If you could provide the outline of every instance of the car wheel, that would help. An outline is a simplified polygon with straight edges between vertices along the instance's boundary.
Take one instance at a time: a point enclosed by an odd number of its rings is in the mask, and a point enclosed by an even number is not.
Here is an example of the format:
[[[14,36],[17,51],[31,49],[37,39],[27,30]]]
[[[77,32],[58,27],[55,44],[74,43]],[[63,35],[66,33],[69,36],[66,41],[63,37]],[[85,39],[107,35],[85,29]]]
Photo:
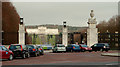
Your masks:
[[[97,50],[94,51],[97,52]]]
[[[42,55],[44,55],[43,51],[41,54]]]
[[[22,57],[24,60],[26,57],[24,53]]]
[[[37,53],[35,53],[35,58],[37,55]]]
[[[105,51],[108,52],[108,50]]]
[[[88,51],[91,52],[92,52],[92,50]]]
[[[82,52],[85,52],[85,50],[82,50]]]
[[[103,49],[100,49],[101,52],[103,52]]]
[[[10,61],[13,60],[13,56],[14,55],[10,54],[9,59]]]
[[[39,51],[37,55],[40,56],[40,52]]]
[[[29,52],[27,55],[27,58],[31,57],[30,56]]]
[[[55,53],[55,51],[52,52]]]

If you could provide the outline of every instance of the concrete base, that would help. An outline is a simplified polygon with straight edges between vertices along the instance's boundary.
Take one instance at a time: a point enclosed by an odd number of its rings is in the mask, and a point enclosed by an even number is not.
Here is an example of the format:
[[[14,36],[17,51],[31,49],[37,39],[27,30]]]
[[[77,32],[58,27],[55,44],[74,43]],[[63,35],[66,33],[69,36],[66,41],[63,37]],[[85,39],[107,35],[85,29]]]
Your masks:
[[[97,28],[88,28],[87,31],[87,45],[90,47],[96,43],[98,43],[98,39]]]

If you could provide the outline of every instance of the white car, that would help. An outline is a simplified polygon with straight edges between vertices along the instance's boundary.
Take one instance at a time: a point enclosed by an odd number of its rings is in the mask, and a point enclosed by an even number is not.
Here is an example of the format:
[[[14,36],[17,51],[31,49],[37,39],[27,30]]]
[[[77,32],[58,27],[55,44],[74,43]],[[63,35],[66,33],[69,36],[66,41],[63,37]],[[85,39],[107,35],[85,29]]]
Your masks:
[[[62,44],[56,44],[53,49],[53,52],[66,52],[66,47]]]

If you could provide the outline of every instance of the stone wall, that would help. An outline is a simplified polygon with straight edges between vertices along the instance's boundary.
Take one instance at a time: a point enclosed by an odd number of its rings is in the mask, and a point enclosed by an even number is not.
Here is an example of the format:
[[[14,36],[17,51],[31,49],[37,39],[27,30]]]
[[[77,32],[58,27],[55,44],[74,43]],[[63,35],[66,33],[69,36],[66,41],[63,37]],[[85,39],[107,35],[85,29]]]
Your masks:
[[[0,43],[2,43],[2,2],[0,0]]]

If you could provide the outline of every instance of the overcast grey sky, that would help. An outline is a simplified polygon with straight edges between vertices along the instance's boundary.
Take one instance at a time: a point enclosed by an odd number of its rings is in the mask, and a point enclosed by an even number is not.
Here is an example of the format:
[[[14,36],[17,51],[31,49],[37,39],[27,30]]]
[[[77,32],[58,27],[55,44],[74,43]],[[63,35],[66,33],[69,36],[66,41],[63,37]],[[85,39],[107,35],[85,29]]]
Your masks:
[[[76,26],[80,26],[80,27],[84,26],[88,26],[87,22],[90,17],[90,15],[89,15],[91,10],[93,9],[94,11],[95,16],[98,23],[101,21],[106,20],[107,22],[109,18],[110,19],[113,15],[114,16],[118,14],[118,3],[116,2],[13,2],[13,3],[16,8],[18,12],[21,17],[24,17],[24,21],[25,25],[33,25],[50,24],[57,24],[61,25],[63,21],[66,21],[67,23],[67,25]]]

